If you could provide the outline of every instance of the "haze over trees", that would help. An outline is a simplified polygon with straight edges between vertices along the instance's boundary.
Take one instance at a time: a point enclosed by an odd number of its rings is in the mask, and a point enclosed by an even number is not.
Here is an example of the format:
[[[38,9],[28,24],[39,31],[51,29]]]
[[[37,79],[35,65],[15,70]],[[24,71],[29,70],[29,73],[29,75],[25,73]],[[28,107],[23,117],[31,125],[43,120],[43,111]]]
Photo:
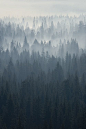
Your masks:
[[[81,15],[78,17],[61,16],[41,17],[25,17],[20,19],[16,18],[5,17],[2,19],[0,19],[0,129],[86,129],[86,15]]]

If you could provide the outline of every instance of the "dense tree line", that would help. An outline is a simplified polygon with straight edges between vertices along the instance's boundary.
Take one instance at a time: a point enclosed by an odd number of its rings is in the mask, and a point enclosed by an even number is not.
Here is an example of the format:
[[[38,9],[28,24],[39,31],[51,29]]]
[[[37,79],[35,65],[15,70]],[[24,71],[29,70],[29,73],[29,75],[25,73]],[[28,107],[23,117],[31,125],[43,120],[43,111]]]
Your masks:
[[[86,16],[80,15],[82,16],[76,17],[63,16],[39,17],[35,17],[33,18],[29,17],[20,19],[12,18],[8,18],[0,19],[0,129],[86,129],[86,50],[85,46],[86,38]],[[30,23],[32,25],[32,29],[31,27]]]
[[[22,47],[25,36],[26,36],[27,40],[30,45],[33,45],[34,40],[37,39],[37,40],[40,44],[42,40],[45,44],[50,41],[51,41],[52,46],[57,46],[57,44],[61,43],[60,40],[65,43],[69,40],[72,38],[77,40],[79,44],[79,46],[84,47],[85,47],[86,36],[86,15],[84,15],[77,17],[61,16],[41,17],[37,17],[31,18],[33,17],[19,18],[21,19],[16,18],[12,18],[8,17],[6,18],[0,19],[0,47],[2,44],[3,49],[5,49],[6,51],[7,48],[10,49],[11,44],[10,44],[13,39],[15,45],[17,45],[17,43],[20,43]],[[64,41],[65,38],[65,42]]]
[[[29,51],[24,51],[19,55],[16,51],[14,55],[7,50],[6,52],[1,52],[0,55],[0,76],[0,128],[3,129],[18,129],[28,129],[28,128],[32,129],[37,128],[50,129],[54,129],[58,128],[61,129],[65,129],[69,128],[71,129],[86,128],[85,120],[86,118],[86,66],[86,54],[84,51],[81,55],[77,55],[73,54],[73,56],[67,53],[66,54],[65,58],[50,56],[47,57],[43,52],[41,55],[37,52],[34,52],[30,55]],[[16,59],[14,56],[17,54]]]

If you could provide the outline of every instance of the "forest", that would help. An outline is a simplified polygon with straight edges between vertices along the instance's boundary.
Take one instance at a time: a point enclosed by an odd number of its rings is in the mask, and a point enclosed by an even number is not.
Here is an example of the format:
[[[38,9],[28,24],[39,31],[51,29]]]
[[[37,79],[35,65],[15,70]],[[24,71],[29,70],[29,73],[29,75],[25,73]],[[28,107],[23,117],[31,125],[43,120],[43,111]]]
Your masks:
[[[78,17],[61,16],[25,17],[21,18],[7,17],[0,19],[0,129],[86,129],[86,15],[81,15]]]

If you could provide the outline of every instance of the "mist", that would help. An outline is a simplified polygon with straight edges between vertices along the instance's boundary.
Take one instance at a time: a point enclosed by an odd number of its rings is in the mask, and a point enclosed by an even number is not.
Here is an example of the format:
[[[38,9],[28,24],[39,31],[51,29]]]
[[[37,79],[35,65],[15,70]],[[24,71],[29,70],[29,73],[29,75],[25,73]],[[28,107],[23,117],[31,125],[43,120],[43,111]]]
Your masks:
[[[86,129],[86,7],[85,0],[22,0],[0,0],[0,129]]]
[[[55,0],[54,1],[50,0],[45,0],[47,1],[43,0],[14,0],[16,1],[12,0],[5,0],[7,1],[3,0],[4,1],[0,0],[0,15],[1,17],[6,16],[14,16],[18,17],[23,16],[36,16],[43,15],[41,16],[50,15],[61,15],[61,14],[65,15],[69,14],[67,15],[78,15],[84,13],[86,13],[86,7],[84,3],[85,2],[84,0],[82,1],[77,0],[73,1],[69,0],[57,0],[59,1]]]

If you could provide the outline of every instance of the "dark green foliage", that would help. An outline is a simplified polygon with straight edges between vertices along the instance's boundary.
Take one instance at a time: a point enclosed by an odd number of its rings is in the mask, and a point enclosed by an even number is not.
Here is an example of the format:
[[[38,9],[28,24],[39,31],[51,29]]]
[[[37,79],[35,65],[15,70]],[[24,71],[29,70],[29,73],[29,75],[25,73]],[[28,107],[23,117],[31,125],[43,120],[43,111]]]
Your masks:
[[[5,70],[2,69],[2,73],[0,77],[0,129],[85,129],[86,127],[86,68],[83,69],[84,64],[79,61],[83,61],[85,57],[81,55],[81,57],[75,56],[75,54],[72,58],[67,52],[66,59],[66,60],[60,58],[50,57],[46,58],[46,57],[37,56],[37,52],[33,57],[33,55],[29,56],[30,57],[24,55],[30,55],[25,51],[18,56],[19,59],[15,62],[9,56],[7,66],[6,68],[4,63]],[[21,58],[21,56],[25,56],[27,58]],[[49,63],[52,62],[51,64]]]

